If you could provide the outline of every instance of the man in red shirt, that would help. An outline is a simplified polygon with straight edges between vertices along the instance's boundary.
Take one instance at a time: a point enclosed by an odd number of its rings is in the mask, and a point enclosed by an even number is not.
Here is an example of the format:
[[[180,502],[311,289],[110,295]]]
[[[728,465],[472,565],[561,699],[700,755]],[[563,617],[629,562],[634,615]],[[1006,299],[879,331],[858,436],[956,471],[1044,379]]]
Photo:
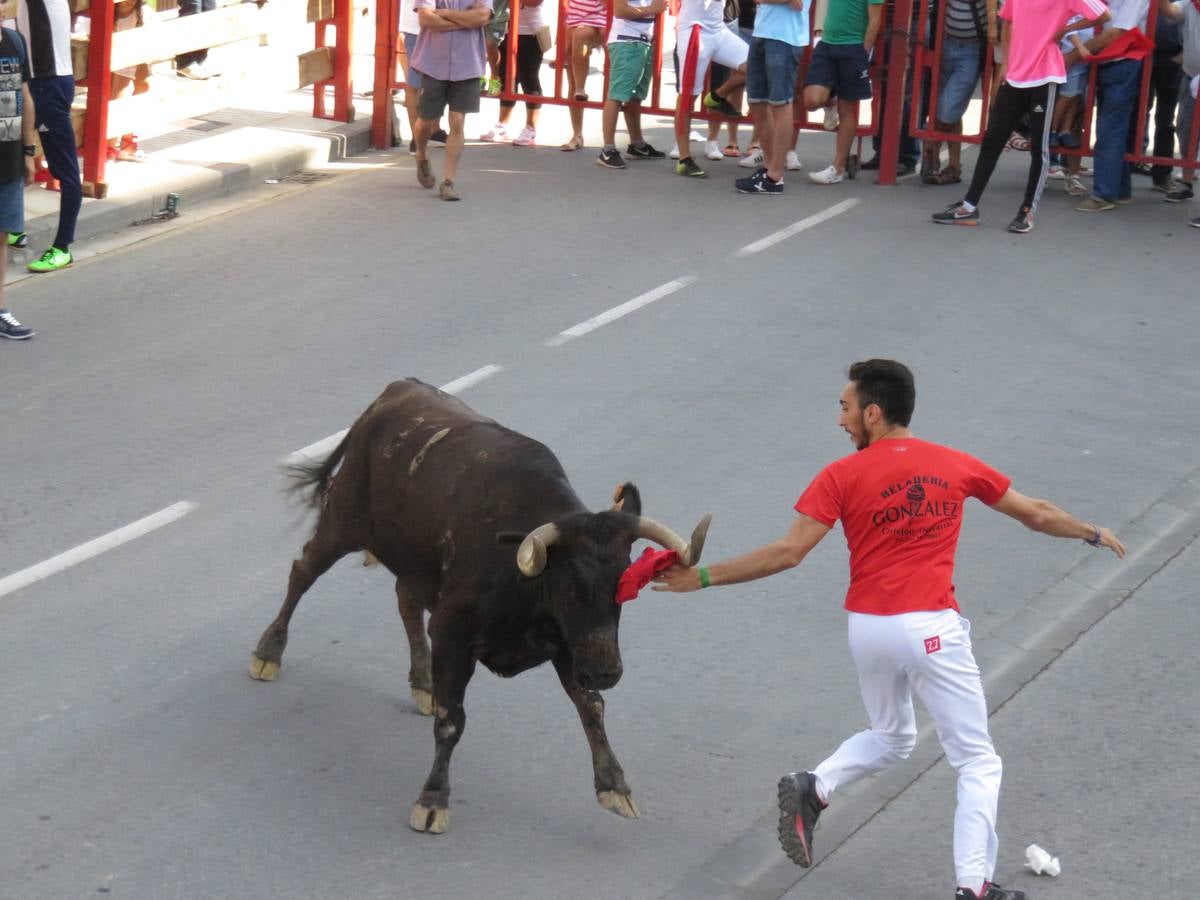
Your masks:
[[[781,843],[791,859],[804,868],[812,864],[812,829],[833,791],[907,758],[915,745],[914,691],[932,716],[948,761],[958,770],[958,800],[953,831],[958,900],[1025,900],[1022,891],[1005,891],[992,882],[998,846],[995,828],[1002,765],[989,737],[986,704],[969,637],[969,623],[959,615],[952,582],[954,558],[965,500],[974,497],[1035,531],[1057,537],[1076,538],[1124,557],[1125,548],[1111,531],[1088,524],[1044,500],[1027,497],[1011,489],[1009,478],[964,452],[915,438],[908,427],[916,400],[912,373],[898,361],[874,359],[853,364],[840,399],[840,422],[858,451],[823,468],[794,506],[800,515],[784,537],[739,557],[707,567],[673,567],[656,576],[654,589],[680,592],[759,579],[797,566],[840,519],[850,552],[849,639],[871,728],[849,738],[813,771],[786,775],[779,784]]]

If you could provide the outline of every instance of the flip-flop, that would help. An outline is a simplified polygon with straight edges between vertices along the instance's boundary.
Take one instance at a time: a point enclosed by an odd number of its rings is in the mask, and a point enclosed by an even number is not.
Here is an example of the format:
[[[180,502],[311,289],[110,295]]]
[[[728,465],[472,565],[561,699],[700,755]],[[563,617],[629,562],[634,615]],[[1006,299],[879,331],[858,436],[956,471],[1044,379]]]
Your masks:
[[[559,147],[561,151],[568,152],[576,151],[583,148],[584,143],[582,138],[573,138]]]

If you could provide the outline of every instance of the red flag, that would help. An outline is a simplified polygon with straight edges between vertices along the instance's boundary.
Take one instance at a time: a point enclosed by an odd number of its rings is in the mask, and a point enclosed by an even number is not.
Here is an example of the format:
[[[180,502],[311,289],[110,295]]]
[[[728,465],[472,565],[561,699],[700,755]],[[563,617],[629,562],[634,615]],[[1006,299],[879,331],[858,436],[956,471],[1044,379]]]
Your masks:
[[[640,589],[647,585],[655,574],[670,567],[678,562],[678,553],[673,550],[657,550],[648,547],[639,558],[628,567],[619,580],[615,601],[619,605],[637,597]]]

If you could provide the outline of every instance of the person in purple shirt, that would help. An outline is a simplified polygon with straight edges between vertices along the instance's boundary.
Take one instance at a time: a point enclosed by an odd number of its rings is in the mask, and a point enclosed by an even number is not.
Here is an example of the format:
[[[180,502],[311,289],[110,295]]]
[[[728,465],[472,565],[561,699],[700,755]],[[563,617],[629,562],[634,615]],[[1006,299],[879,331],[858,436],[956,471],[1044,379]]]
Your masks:
[[[442,200],[460,200],[454,180],[464,143],[465,114],[479,110],[480,78],[485,74],[486,48],[483,28],[492,17],[491,0],[411,0],[418,12],[421,31],[412,55],[412,65],[422,76],[422,88],[416,134],[417,180],[422,187],[432,189],[436,182],[426,152],[428,140],[445,108],[449,106],[445,167],[439,193]]]

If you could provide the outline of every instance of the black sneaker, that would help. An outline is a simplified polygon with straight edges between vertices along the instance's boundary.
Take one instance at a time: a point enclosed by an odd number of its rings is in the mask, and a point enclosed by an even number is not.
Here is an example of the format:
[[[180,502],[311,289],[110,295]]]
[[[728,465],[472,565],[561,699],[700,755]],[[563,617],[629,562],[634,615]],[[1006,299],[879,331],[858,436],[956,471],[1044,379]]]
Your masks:
[[[448,139],[447,134],[444,129],[438,128],[428,137],[428,144],[437,147],[444,147]]]
[[[956,203],[949,206],[943,211],[932,215],[932,219],[935,223],[944,224],[953,224],[971,226],[978,226],[980,219],[977,208],[968,212],[961,203]]]
[[[780,813],[778,828],[778,837],[783,850],[794,863],[806,868],[812,865],[812,835],[824,806],[818,798],[815,775],[809,772],[799,772],[784,776],[778,784],[778,802]]]
[[[602,150],[599,155],[596,161],[598,165],[612,169],[624,169],[628,167],[618,151],[615,148],[611,150]]]
[[[880,166],[880,159],[878,155],[876,155],[861,164],[860,169],[866,171],[878,170]]]
[[[1194,193],[1192,185],[1183,183],[1178,183],[1175,190],[1167,192],[1164,197],[1164,202],[1173,203],[1177,203],[1193,199]]]
[[[31,329],[22,325],[6,308],[0,308],[0,337],[15,340],[25,340],[34,336],[35,332]]]
[[[631,144],[627,147],[626,156],[631,159],[642,160],[658,160],[666,158],[666,154],[656,149],[646,142],[639,146]]]
[[[676,173],[682,176],[696,178],[707,178],[707,173],[689,156],[680,160],[676,165]]]
[[[1151,165],[1147,163],[1137,163],[1132,166],[1132,173],[1153,178],[1153,169]]]
[[[726,98],[723,98],[711,93],[703,95],[703,106],[711,112],[724,117],[731,118],[740,118],[742,114],[740,109],[732,106]]]
[[[781,195],[784,191],[783,181],[775,182],[766,174],[765,170],[761,170],[750,176],[735,180],[735,187],[738,193],[749,194]]]
[[[1024,234],[1033,230],[1033,220],[1030,211],[1028,207],[1022,207],[1014,218],[1009,224],[1007,230],[1012,233]]]
[[[1026,895],[1023,891],[1003,889],[999,884],[984,882],[982,894],[977,894],[968,888],[959,887],[954,896],[955,900],[1026,900]]]

